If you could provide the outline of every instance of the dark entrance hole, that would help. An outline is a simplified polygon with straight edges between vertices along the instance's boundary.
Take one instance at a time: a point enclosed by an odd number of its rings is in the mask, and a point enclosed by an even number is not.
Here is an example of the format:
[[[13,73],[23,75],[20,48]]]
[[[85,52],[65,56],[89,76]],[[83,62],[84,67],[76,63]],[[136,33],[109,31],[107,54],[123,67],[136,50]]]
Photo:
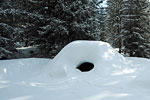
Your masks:
[[[94,68],[94,64],[93,63],[85,62],[81,64],[76,68],[78,69],[82,72],[87,72],[93,69]]]

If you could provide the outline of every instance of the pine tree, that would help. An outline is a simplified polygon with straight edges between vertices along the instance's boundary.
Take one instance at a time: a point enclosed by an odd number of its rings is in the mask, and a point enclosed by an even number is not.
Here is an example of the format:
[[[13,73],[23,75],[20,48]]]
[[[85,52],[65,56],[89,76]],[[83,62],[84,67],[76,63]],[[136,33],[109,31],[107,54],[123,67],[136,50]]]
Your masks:
[[[13,36],[12,31],[13,33],[13,28],[10,26],[4,23],[0,23],[0,59],[6,59],[14,57],[16,57],[12,54],[15,52],[17,52],[15,48],[14,41],[13,40]]]
[[[111,38],[107,41],[113,44],[112,45],[119,48],[119,52],[121,53],[121,49],[123,45],[122,44],[122,39],[121,35],[122,27],[122,11],[124,10],[123,5],[123,0],[108,0],[107,3],[107,9],[106,7],[107,11],[106,9],[107,13],[107,32]]]
[[[113,40],[113,44],[115,47],[119,47],[119,51],[121,54],[121,52],[125,53],[128,52],[130,56],[146,57],[148,58],[150,57],[149,43],[150,36],[149,17],[149,12],[148,6],[149,8],[149,4],[148,0],[108,0],[107,15],[108,13],[107,21],[108,33],[109,33],[114,36],[111,36],[111,43]],[[123,52],[122,49],[122,48],[124,48]]]
[[[37,40],[39,45],[40,45],[40,49],[42,47],[41,51],[42,50],[44,49],[46,54],[52,53],[52,52],[54,49],[55,48],[59,50],[54,51],[55,54],[65,45],[72,41],[77,40],[99,40],[100,38],[100,33],[98,16],[98,11],[97,11],[94,3],[89,1],[90,0],[75,0],[71,1],[65,0],[57,0],[57,2],[55,2],[53,7],[51,7],[50,17],[49,20],[49,24],[47,24],[44,26],[42,26],[40,31],[39,32],[40,38]]]
[[[7,53],[9,54],[9,58],[15,58],[13,57],[15,54],[16,50],[13,50],[17,47],[24,46],[28,46],[35,43],[31,42],[35,39],[33,37],[34,35],[32,34],[38,33],[38,30],[41,24],[43,24],[45,21],[45,19],[42,14],[43,13],[42,11],[41,2],[34,1],[28,0],[6,0],[2,2],[0,10],[0,22],[1,28],[0,32],[1,40],[1,44],[0,46],[2,49],[0,53],[6,57],[4,58],[8,58],[8,54],[7,56],[6,53],[6,51],[10,51],[8,52]],[[5,51],[5,56],[3,52]],[[10,56],[10,53],[11,53],[12,56]],[[13,49],[8,49],[11,48]],[[36,6],[33,6],[34,5]]]
[[[13,27],[12,27],[9,25],[3,22],[3,18],[2,13],[4,13],[3,7],[4,1],[2,0],[0,3],[0,59],[7,59],[12,57],[13,56],[13,52],[16,52],[15,45],[14,47],[13,34],[12,35],[13,32]]]
[[[100,8],[100,14],[99,12],[100,16],[99,14],[100,26],[99,24],[100,30],[100,40],[103,41],[107,41],[107,34],[108,36],[106,29],[107,31],[106,20],[106,16],[107,18],[106,11],[105,7],[100,6],[99,10]]]
[[[124,6],[125,10],[123,11],[124,15],[123,20],[123,26],[122,35],[125,39],[124,40],[124,44],[125,48],[129,51],[131,57],[132,56],[145,57],[149,58],[150,56],[150,51],[149,46],[148,44],[150,43],[149,38],[150,40],[150,35],[149,18],[148,8],[149,6],[149,1],[147,0],[125,0]]]

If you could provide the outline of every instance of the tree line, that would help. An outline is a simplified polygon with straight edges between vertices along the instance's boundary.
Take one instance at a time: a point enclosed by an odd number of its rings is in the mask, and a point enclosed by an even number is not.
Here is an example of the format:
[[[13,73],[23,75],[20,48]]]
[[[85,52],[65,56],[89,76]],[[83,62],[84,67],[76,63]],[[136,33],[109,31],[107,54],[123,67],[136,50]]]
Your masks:
[[[115,48],[119,48],[119,52],[125,54],[129,56],[141,57],[150,58],[150,34],[149,9],[150,5],[148,0],[107,0],[107,5],[102,4],[104,0],[43,0],[1,0],[0,3],[0,59],[4,59],[19,58],[24,57],[16,48],[32,46],[37,47],[38,50],[35,52],[31,52],[31,57],[37,57],[52,58],[67,44],[72,41],[77,40],[95,40],[108,42]]]

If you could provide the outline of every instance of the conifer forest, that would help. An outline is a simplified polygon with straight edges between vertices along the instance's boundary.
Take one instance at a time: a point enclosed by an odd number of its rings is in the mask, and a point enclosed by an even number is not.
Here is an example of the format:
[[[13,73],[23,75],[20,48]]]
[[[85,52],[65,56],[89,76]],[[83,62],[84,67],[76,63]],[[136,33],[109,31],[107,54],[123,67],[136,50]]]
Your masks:
[[[64,46],[73,41],[78,40],[85,40],[102,41],[107,42],[120,53],[125,56],[131,57],[135,57],[150,58],[150,0],[0,0],[0,60],[8,59],[27,58],[35,57],[38,58],[53,58]]]

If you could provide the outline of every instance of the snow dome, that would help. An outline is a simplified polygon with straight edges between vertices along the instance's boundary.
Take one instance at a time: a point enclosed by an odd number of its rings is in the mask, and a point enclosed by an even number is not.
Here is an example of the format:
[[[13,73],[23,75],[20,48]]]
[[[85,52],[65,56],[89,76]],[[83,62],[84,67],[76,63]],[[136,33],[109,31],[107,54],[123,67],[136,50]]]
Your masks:
[[[62,49],[52,61],[53,65],[52,63],[53,66],[49,67],[48,71],[50,71],[49,74],[51,76],[55,77],[55,76],[59,77],[63,77],[76,74],[79,74],[79,72],[87,72],[85,73],[99,72],[99,70],[107,72],[113,71],[112,68],[116,70],[116,66],[121,65],[119,66],[126,65],[123,63],[125,62],[125,58],[116,51],[107,43],[100,41],[87,41],[81,40],[83,41],[75,41],[70,43]],[[119,70],[123,68],[123,67],[118,67],[117,70],[119,69]],[[125,67],[127,66],[123,66]],[[115,74],[117,74],[116,72]]]

